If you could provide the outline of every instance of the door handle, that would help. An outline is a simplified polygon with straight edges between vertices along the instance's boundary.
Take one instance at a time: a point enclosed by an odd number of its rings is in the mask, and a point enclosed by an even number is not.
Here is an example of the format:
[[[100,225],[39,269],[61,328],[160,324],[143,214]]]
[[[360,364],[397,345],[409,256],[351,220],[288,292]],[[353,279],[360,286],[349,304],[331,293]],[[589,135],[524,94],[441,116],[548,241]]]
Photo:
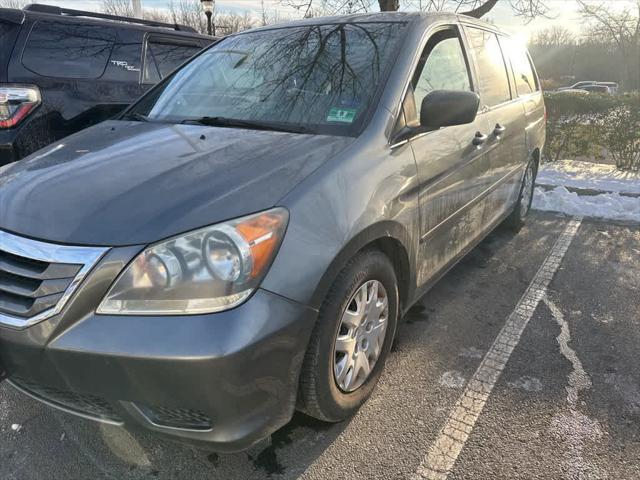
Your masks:
[[[499,136],[505,132],[506,131],[506,127],[503,126],[498,123],[497,123],[494,128],[493,133],[495,136]]]
[[[488,136],[478,131],[476,133],[472,142],[474,146],[478,147],[478,148],[487,141],[488,137]]]

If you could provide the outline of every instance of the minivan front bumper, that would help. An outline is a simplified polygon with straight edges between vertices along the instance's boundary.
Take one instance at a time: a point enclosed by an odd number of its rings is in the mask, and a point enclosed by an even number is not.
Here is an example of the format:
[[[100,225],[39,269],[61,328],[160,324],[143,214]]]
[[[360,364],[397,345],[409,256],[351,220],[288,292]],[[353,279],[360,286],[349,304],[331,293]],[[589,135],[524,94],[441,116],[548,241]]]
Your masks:
[[[129,248],[119,252],[114,249],[104,257],[59,315],[24,329],[0,327],[0,363],[4,365],[14,386],[39,400],[82,417],[133,428],[140,427],[222,452],[246,449],[288,422],[294,412],[300,368],[317,311],[265,290],[258,289],[247,302],[229,311],[207,315],[171,316],[117,316],[95,315],[95,309],[115,275],[137,249]]]

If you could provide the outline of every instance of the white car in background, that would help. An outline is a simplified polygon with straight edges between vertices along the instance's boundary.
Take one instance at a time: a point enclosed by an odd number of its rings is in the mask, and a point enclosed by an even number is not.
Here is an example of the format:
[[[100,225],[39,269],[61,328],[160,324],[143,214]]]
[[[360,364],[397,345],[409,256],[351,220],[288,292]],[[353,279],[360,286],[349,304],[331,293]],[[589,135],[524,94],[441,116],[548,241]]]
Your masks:
[[[578,90],[597,93],[614,95],[618,93],[619,85],[615,82],[608,82],[586,81],[581,81],[567,87],[561,87],[556,90],[559,91],[578,91]]]

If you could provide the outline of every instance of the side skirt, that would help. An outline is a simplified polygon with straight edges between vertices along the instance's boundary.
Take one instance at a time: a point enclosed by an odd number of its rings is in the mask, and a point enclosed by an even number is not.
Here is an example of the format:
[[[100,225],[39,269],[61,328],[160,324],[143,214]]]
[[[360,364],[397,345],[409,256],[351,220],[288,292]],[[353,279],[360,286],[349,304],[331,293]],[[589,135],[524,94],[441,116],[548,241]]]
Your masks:
[[[421,287],[416,289],[414,297],[411,299],[403,309],[402,313],[403,317],[413,305],[423,296],[443,277],[454,267],[472,250],[478,245],[490,234],[513,212],[515,205],[514,205],[508,209],[499,217],[495,221],[491,223],[489,228],[487,229],[473,241],[468,244],[462,251],[451,260],[446,265]]]

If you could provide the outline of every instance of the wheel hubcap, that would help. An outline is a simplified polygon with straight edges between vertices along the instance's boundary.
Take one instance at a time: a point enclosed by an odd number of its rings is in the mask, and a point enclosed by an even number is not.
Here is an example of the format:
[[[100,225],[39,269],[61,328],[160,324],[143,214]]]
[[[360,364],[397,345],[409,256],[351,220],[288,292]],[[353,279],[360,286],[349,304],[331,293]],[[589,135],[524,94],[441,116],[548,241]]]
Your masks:
[[[349,301],[347,307],[343,313],[334,347],[334,376],[337,386],[345,392],[352,392],[359,388],[367,380],[379,357],[384,343],[388,320],[388,296],[382,283],[376,280],[371,280],[360,286]]]
[[[521,217],[525,217],[527,214],[530,206],[533,193],[534,183],[533,169],[532,166],[529,166],[526,171],[524,181],[520,205],[520,211]]]

